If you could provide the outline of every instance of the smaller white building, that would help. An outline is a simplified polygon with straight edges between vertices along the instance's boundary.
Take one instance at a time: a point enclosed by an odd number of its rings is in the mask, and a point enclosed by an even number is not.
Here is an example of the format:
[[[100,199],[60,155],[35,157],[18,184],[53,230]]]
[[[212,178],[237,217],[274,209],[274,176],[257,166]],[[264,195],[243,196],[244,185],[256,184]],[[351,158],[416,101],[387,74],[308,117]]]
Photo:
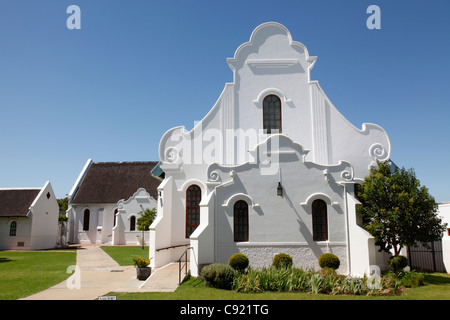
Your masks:
[[[145,211],[145,209],[153,209],[157,208],[157,201],[143,188],[139,188],[134,195],[127,200],[121,200],[117,203],[118,207],[116,223],[112,230],[112,244],[116,245],[129,244],[134,244],[137,240],[139,244],[145,244],[149,242],[148,236],[149,232],[138,231],[136,224],[138,216],[135,216],[137,212]]]
[[[138,231],[137,220],[140,216],[140,212],[157,207],[157,186],[162,182],[151,175],[150,171],[154,168],[157,162],[93,162],[90,158],[86,163],[68,196],[69,200],[69,206],[67,213],[69,220],[69,234],[68,238],[70,243],[85,243],[120,245],[135,245],[148,244],[149,232]]]
[[[56,247],[58,228],[58,223],[59,207],[51,184],[47,181],[42,188],[18,188],[0,189],[0,250],[34,250],[47,249]]]
[[[439,216],[442,217],[442,221],[443,223],[447,223],[447,228],[445,232],[444,233],[442,240],[443,262],[447,272],[450,272],[450,202],[445,202],[447,203],[443,203],[439,204]]]

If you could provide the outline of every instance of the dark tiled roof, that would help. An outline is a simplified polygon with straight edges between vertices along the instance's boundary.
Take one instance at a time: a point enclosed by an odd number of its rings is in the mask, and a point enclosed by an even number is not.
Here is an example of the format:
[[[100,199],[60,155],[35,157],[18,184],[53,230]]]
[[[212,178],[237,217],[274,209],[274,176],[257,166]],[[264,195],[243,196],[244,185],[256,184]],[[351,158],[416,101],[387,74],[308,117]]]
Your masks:
[[[39,193],[41,189],[5,189],[0,191],[0,217],[25,217],[28,213],[31,205]]]
[[[150,172],[158,162],[154,161],[150,162],[106,162],[92,163],[78,190],[77,190],[70,204],[88,204],[111,203],[115,203],[122,199],[128,200],[139,188],[144,188],[153,198],[157,199],[157,188],[161,181],[152,176]]]

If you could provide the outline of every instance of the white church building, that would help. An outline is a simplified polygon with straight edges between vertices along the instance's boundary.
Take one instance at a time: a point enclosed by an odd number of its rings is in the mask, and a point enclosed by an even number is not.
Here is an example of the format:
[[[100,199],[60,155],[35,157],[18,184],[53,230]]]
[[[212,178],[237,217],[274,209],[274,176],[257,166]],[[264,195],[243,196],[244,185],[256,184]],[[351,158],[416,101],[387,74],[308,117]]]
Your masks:
[[[295,267],[318,268],[318,257],[327,251],[336,254],[341,262],[338,273],[362,275],[370,265],[386,266],[384,258],[375,245],[373,237],[364,230],[356,214],[355,184],[362,181],[377,160],[389,160],[391,151],[390,139],[384,129],[376,124],[364,123],[360,128],[353,125],[336,109],[317,81],[310,79],[310,72],[317,60],[302,43],[293,41],[290,32],[281,24],[269,22],[256,27],[249,40],[237,49],[233,58],[226,59],[234,75],[232,84],[227,82],[214,107],[188,132],[183,125],[170,129],[162,136],[159,147],[160,164],[152,171],[162,170],[165,176],[158,188],[158,215],[150,229],[150,254],[152,267],[159,267],[176,260],[188,247],[191,275],[198,276],[203,265],[216,262],[227,263],[232,254],[240,252],[248,256],[252,267],[270,266],[275,253],[291,254]]]
[[[150,173],[157,163],[151,161],[145,162],[141,161],[127,162],[95,162],[91,159],[88,159],[68,195],[69,205],[66,215],[69,219],[68,238],[69,243],[121,245],[149,245],[149,231],[142,232],[138,230],[137,221],[146,209],[152,210],[157,207],[157,186],[162,182]]]

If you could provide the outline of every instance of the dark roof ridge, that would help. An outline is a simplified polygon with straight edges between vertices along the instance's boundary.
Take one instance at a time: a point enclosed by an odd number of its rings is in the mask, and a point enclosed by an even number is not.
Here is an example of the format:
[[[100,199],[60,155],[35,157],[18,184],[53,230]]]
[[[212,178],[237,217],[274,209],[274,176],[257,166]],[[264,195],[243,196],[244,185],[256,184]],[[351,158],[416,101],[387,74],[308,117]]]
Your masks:
[[[139,188],[143,188],[155,199],[157,199],[157,187],[162,182],[151,175],[151,170],[160,162],[156,161],[126,161],[124,162],[92,162],[85,174],[82,181],[75,192],[71,200],[71,204],[85,204],[116,203],[120,200],[130,198]]]
[[[39,194],[43,188],[9,188],[7,189],[0,189],[0,217],[23,217],[27,216],[30,207],[36,198]]]
[[[0,187],[0,191],[9,190],[20,190],[18,191],[23,190],[40,190],[43,188],[41,187]]]
[[[103,162],[92,162],[92,164],[146,164],[157,163],[160,161],[107,161]]]

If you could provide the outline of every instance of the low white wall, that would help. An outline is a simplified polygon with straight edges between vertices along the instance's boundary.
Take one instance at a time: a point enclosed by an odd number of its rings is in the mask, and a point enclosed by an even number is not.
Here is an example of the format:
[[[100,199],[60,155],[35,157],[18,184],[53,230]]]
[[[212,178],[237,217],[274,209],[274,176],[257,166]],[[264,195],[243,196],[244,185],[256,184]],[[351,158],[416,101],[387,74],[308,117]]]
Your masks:
[[[128,245],[142,245],[142,235],[144,235],[144,245],[149,245],[150,242],[149,237],[149,231],[143,231],[145,232],[139,231],[126,231],[124,232],[125,244]]]
[[[217,249],[218,251],[219,263],[228,263],[228,259],[235,253],[239,252],[244,254],[249,258],[250,266],[257,268],[268,267],[272,264],[273,258],[277,253],[285,253],[290,255],[293,260],[293,266],[298,268],[320,270],[318,262],[320,255],[327,252],[335,254],[340,260],[340,266],[337,273],[347,274],[347,260],[346,247],[345,243],[336,243],[332,244],[322,243],[312,246],[308,243],[284,244],[281,243],[276,245],[272,243],[253,243],[243,244],[241,243],[237,245],[232,244],[226,245],[219,245]]]

